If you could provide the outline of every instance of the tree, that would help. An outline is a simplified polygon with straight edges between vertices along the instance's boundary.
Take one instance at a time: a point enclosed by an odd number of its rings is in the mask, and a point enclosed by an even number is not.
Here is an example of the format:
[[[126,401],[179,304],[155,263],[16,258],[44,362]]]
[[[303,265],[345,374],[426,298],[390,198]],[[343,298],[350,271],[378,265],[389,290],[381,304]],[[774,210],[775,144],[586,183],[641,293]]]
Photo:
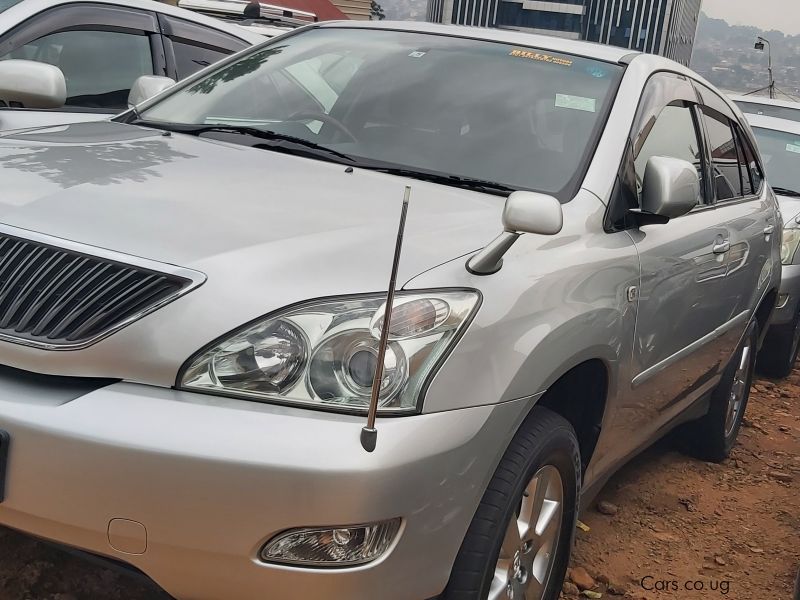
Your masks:
[[[370,20],[383,20],[386,16],[383,9],[379,3],[375,0],[371,0],[370,15]]]

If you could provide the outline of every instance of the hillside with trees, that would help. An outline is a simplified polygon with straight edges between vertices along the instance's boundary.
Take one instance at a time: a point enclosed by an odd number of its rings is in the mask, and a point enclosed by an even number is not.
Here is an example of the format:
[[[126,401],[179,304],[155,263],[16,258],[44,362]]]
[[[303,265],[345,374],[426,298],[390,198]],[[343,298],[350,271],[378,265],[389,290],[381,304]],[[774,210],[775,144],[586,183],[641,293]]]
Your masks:
[[[755,51],[754,46],[758,36],[762,36],[771,42],[774,76],[778,88],[800,99],[800,35],[791,36],[775,30],[766,31],[750,26],[731,26],[725,20],[710,18],[702,12],[699,24],[691,67],[722,89],[739,92],[748,92],[768,85],[767,63],[768,59],[767,52]]]

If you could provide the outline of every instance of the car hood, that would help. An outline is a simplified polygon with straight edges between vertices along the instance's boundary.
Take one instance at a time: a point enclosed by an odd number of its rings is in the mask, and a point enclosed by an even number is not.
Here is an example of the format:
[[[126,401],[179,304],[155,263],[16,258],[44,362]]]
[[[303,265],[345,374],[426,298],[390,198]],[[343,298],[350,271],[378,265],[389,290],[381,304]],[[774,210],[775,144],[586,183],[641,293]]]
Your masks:
[[[241,253],[237,258],[264,268],[275,258],[291,262],[297,255],[323,262],[339,277],[352,279],[361,290],[385,287],[405,185],[413,185],[402,268],[406,277],[485,245],[500,228],[501,198],[360,170],[347,174],[346,166],[178,134],[166,135],[159,131],[115,123],[96,122],[20,132],[0,138],[0,162],[4,192],[0,198],[0,221],[11,225],[162,262],[211,271],[218,257]]]
[[[203,286],[83,352],[99,352],[115,344],[134,343],[139,349],[169,342],[172,358],[183,360],[200,346],[258,316],[299,301],[326,296],[386,290],[405,185],[413,186],[397,285],[426,270],[480,248],[500,232],[503,198],[357,169],[348,171],[344,165],[111,122],[97,122],[14,132],[0,136],[0,173],[4,192],[0,198],[0,222],[79,243],[200,271],[208,278]],[[37,370],[37,351],[2,342],[0,358],[7,364]],[[132,376],[96,365],[107,360],[98,356],[80,361],[82,375]],[[49,353],[46,371],[73,373],[64,353]]]

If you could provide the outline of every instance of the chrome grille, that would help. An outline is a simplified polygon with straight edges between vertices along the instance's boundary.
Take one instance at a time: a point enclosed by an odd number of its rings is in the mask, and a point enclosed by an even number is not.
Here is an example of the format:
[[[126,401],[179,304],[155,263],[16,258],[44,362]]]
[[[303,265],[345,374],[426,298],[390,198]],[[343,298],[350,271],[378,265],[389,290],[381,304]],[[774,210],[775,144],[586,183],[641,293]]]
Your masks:
[[[190,279],[47,244],[0,232],[0,337],[25,344],[50,347],[54,349],[81,347],[91,343],[177,296],[193,283]]]

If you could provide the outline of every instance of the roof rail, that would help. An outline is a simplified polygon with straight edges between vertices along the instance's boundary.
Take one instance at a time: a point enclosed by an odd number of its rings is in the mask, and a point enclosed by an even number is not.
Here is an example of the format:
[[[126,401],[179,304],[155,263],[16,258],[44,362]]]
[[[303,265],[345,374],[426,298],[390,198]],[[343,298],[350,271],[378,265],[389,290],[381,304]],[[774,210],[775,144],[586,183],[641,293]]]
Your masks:
[[[178,7],[219,18],[231,20],[244,20],[284,24],[299,26],[318,21],[318,16],[314,13],[276,5],[261,3],[255,0],[178,0]]]

